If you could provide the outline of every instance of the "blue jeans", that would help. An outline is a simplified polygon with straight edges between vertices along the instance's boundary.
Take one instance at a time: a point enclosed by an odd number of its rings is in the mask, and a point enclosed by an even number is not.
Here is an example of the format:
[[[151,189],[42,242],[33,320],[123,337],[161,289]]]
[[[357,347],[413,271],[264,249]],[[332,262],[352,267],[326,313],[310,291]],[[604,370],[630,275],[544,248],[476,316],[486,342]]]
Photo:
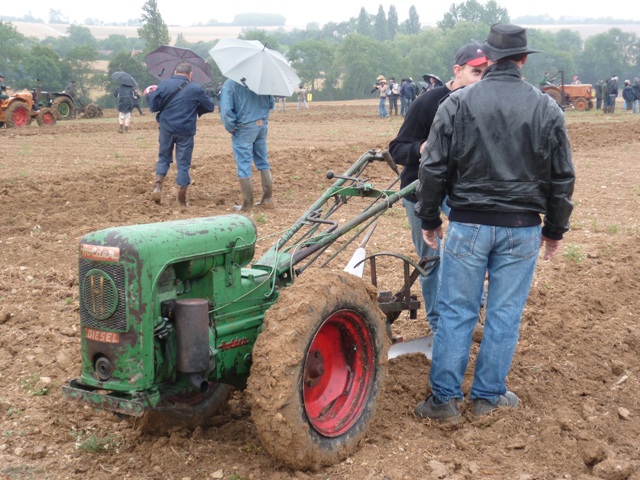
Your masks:
[[[194,135],[177,135],[160,128],[159,135],[159,148],[158,161],[156,167],[156,174],[166,176],[173,161],[173,152],[175,147],[175,154],[178,171],[176,179],[176,184],[183,187],[188,187],[191,183],[189,174],[194,146]]]
[[[440,322],[434,340],[430,380],[433,393],[438,399],[445,402],[452,398],[463,399],[461,386],[468,363],[473,331],[478,317],[478,308],[483,292],[485,272],[489,274],[488,294],[484,332],[476,363],[470,399],[483,398],[495,404],[500,396],[506,392],[506,378],[510,369],[517,342],[521,317],[529,292],[540,248],[541,226],[511,228],[449,222],[442,261],[439,295]]]
[[[440,274],[440,262],[437,262],[428,272],[425,276],[420,275],[419,280],[428,321],[430,329],[433,334],[437,331],[440,315],[438,307],[438,290]],[[419,258],[437,256],[441,256],[441,241],[437,238],[438,247],[437,251],[431,248],[423,241],[421,222],[420,218],[415,215],[415,203],[404,198],[403,203],[411,230],[411,235],[414,246]]]
[[[401,108],[401,112],[400,112],[402,116],[406,116],[405,115],[408,109],[408,105],[406,97],[402,96],[400,96]]]
[[[386,108],[386,98],[384,97],[380,97],[379,102],[378,111],[379,109],[379,115],[381,118],[385,118],[389,116],[388,115]]]
[[[258,125],[254,122],[239,127],[235,134],[232,135],[232,146],[237,166],[237,172],[238,178],[247,178],[252,176],[251,171],[252,162],[254,162],[259,171],[271,169],[267,157],[267,142],[268,126],[267,121],[262,121],[262,125]]]
[[[408,111],[414,100],[413,98],[407,98],[406,100],[407,104],[406,110],[408,113]]]

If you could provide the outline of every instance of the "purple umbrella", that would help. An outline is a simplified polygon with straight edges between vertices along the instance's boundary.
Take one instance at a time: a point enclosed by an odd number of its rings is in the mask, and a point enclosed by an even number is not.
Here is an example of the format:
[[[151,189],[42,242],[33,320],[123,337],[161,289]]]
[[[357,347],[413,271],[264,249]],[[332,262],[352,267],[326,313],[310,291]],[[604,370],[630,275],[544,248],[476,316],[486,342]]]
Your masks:
[[[187,63],[191,65],[193,70],[192,81],[202,86],[203,85],[212,81],[212,67],[205,60],[189,49],[166,45],[158,48],[146,56],[146,62],[149,73],[160,79],[166,79],[172,76],[177,66],[182,63]]]

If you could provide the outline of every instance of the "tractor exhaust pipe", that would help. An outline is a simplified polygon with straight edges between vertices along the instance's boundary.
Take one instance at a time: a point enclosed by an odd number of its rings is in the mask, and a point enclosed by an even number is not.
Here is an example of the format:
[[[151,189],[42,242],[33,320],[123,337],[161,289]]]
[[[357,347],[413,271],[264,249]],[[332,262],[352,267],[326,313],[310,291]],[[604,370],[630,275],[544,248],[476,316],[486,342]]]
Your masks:
[[[209,303],[207,299],[192,298],[194,299],[183,299],[175,301],[175,318],[177,345],[177,371],[188,376],[190,384],[197,392],[204,393],[208,391],[208,382],[206,377],[210,363],[209,330],[209,315],[208,311]]]

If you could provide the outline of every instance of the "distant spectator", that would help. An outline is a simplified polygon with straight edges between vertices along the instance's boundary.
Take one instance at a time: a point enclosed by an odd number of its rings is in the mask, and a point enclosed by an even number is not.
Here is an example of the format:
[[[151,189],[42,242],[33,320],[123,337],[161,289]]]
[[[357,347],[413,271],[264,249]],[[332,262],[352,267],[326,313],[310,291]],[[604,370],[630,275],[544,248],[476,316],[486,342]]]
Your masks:
[[[380,75],[377,78],[372,90],[371,93],[378,91],[379,97],[378,111],[381,118],[389,118],[386,108],[387,93],[388,85],[386,80],[384,76]]]
[[[602,108],[603,94],[603,88],[604,80],[600,79],[601,80],[598,80],[594,88],[596,97],[596,109],[599,110]]]
[[[627,114],[632,114],[633,105],[636,99],[635,91],[631,85],[630,80],[624,80],[624,87],[622,92],[622,96],[624,100],[624,108],[627,112]]]
[[[393,114],[394,110],[396,117],[398,114],[398,108],[399,88],[398,84],[395,82],[395,78],[391,77],[389,82],[387,94],[389,102],[389,115]]]
[[[137,89],[133,89],[133,105],[134,109],[137,109],[140,115],[144,115],[144,114],[141,109],[140,102],[140,93]]]
[[[411,78],[403,79],[400,93],[403,99],[400,103],[404,103],[405,110],[404,113],[408,110],[417,95],[416,87]]]
[[[401,83],[399,87],[400,99],[400,106],[401,104],[400,114],[404,117],[408,109],[408,105],[407,100],[404,94],[404,90],[406,85],[407,85],[408,79],[405,78],[401,80]]]
[[[300,84],[299,87],[298,94],[297,92],[298,100],[297,109],[299,110],[303,104],[308,111],[309,107],[307,101],[307,90],[305,89],[303,84]]]
[[[638,109],[640,101],[640,78],[636,77],[635,76],[632,86],[634,90],[635,96],[635,98],[633,106],[633,114],[637,114],[640,110]]]
[[[134,87],[127,85],[120,85],[114,92],[114,94],[117,98],[117,106],[119,114],[119,128],[118,133],[129,133],[130,118],[135,105],[134,98]]]
[[[618,95],[618,77],[614,75],[607,83],[607,87],[608,101],[607,107],[605,109],[605,113],[611,113],[611,114],[615,113],[615,107],[616,99]],[[604,96],[604,89],[603,94]]]
[[[603,113],[608,113],[609,105],[609,97],[608,90],[611,79],[607,79],[609,80],[604,80],[604,82],[602,88],[602,93],[603,101],[602,105],[603,109]]]
[[[0,74],[0,100],[8,99],[10,97],[6,94],[6,90],[10,87],[4,85],[4,76]]]

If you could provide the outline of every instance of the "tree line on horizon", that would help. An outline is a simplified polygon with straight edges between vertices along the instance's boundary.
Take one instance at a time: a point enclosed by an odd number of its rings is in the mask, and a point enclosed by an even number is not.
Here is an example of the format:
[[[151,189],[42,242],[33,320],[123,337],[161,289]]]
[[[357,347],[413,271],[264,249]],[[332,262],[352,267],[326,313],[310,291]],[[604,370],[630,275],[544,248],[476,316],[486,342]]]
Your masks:
[[[452,5],[435,27],[423,27],[414,6],[410,8],[408,20],[400,24],[395,6],[390,5],[386,12],[381,4],[374,15],[362,7],[358,16],[343,22],[326,24],[321,28],[313,24],[304,29],[266,31],[261,29],[244,29],[239,38],[258,40],[285,55],[316,100],[342,100],[368,98],[376,76],[381,75],[398,79],[410,77],[419,82],[426,73],[434,74],[447,81],[452,73],[452,64],[456,49],[472,40],[484,41],[492,23],[511,23],[508,11],[492,0],[482,4],[475,0],[468,0]],[[210,62],[213,68],[215,83],[225,80],[208,53],[217,41],[188,42],[181,33],[173,40],[158,8],[157,0],[149,0],[143,5],[136,39],[114,34],[103,40],[96,40],[88,27],[73,25],[68,26],[67,36],[59,38],[48,37],[42,41],[21,35],[12,24],[0,21],[0,42],[5,53],[0,59],[0,71],[5,75],[5,83],[15,88],[31,90],[40,78],[43,89],[51,91],[61,90],[71,79],[76,80],[82,95],[100,88],[106,93],[96,101],[103,107],[115,106],[109,75],[117,70],[124,70],[134,76],[141,87],[157,83],[157,79],[148,73],[144,62],[145,54],[162,45],[170,44],[191,49]],[[564,71],[566,80],[576,74],[584,83],[593,83],[616,74],[620,78],[633,78],[640,75],[640,41],[635,33],[614,28],[583,40],[579,33],[566,28],[555,33],[529,28],[528,33],[529,44],[544,53],[531,55],[523,70],[524,79],[536,85],[545,72]],[[108,60],[108,71],[97,70],[94,65],[97,60]]]

